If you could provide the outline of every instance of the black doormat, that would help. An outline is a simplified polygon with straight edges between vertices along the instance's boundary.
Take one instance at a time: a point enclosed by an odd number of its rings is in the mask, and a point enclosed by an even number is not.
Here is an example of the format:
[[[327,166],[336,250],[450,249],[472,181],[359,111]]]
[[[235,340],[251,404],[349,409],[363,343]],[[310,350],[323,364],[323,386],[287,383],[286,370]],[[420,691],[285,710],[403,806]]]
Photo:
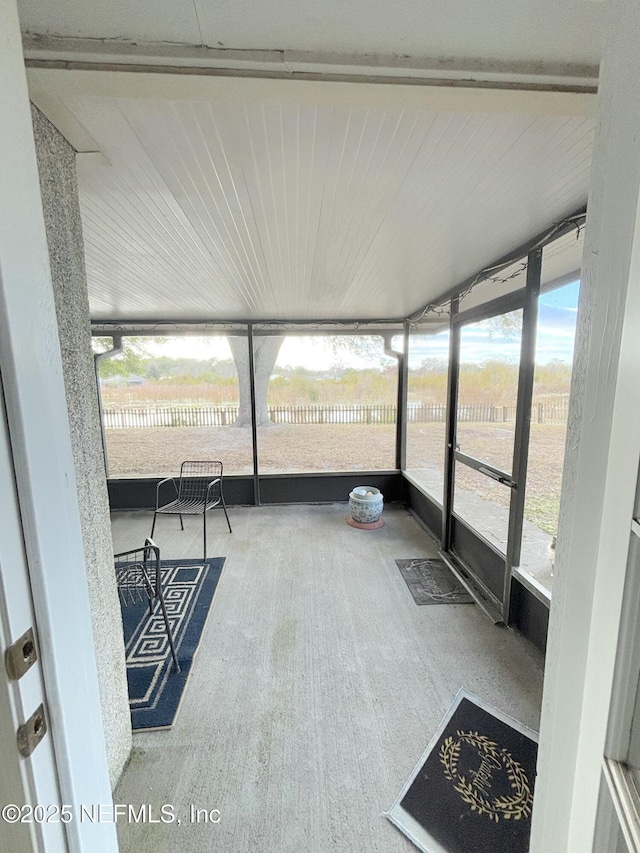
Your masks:
[[[461,689],[417,766],[387,816],[424,853],[526,853],[529,849],[530,826],[537,752],[537,737],[535,733]]]
[[[435,604],[460,604],[473,603],[473,598],[458,581],[442,559],[437,558],[423,559],[397,559],[396,563],[417,605]]]

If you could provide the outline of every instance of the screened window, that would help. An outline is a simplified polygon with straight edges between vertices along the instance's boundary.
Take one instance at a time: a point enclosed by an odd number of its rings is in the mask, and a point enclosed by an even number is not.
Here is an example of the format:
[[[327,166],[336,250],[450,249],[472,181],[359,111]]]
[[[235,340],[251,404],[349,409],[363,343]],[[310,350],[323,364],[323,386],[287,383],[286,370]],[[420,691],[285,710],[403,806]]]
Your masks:
[[[397,360],[385,355],[383,337],[373,335],[306,335],[290,334],[279,336],[257,334],[254,339],[259,473],[336,472],[358,470],[386,470],[395,468],[396,407],[397,403]]]
[[[406,430],[406,471],[424,490],[440,503],[443,499],[449,342],[449,332],[448,327],[434,334],[410,334],[409,340]]]
[[[247,334],[231,338],[219,335],[210,337],[170,336],[159,338],[132,337],[123,339],[123,353],[100,362],[99,376],[110,477],[163,476],[176,474],[184,459],[218,459],[223,461],[225,473],[252,473],[252,440],[249,397]],[[248,411],[249,421],[241,416]]]

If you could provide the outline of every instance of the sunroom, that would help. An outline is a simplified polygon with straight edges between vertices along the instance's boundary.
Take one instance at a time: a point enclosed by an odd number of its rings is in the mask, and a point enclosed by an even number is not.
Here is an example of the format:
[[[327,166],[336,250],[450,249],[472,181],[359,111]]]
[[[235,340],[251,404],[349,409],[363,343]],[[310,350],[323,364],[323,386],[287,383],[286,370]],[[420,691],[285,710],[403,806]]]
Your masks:
[[[612,531],[618,496],[632,517],[638,454],[625,466],[615,454],[616,424],[633,425],[626,386],[615,381],[634,300],[624,303],[633,249],[607,233],[614,187],[619,197],[634,145],[612,160],[597,120],[624,137],[627,128],[614,93],[623,88],[616,57],[602,95],[593,65],[537,63],[419,67],[388,58],[362,64],[318,56],[223,55],[153,43],[90,44],[89,32],[36,28],[38,11],[24,3],[24,47],[87,570],[89,605],[86,622],[95,642],[96,678],[111,784],[126,803],[165,795],[216,811],[221,784],[229,827],[199,826],[191,835],[194,850],[223,839],[223,849],[325,850],[328,832],[336,849],[411,849],[384,821],[354,834],[410,770],[408,755],[419,757],[458,682],[537,730],[542,709],[541,791],[532,849],[556,829],[578,849],[584,803],[571,780],[572,822],[557,814],[553,785],[583,762],[606,770],[597,832],[630,836],[625,823],[607,811],[623,789],[614,767],[635,766],[623,738],[604,749],[609,699],[575,739],[566,736],[598,680],[598,662],[612,679],[619,625],[634,622],[619,615],[629,538]],[[210,517],[210,552],[229,558],[176,732],[135,735],[131,752],[118,647],[121,630],[109,588],[108,531],[117,551],[148,536],[158,483],[188,459],[221,459],[232,534],[215,511]],[[397,558],[439,557],[476,603],[468,608],[414,608],[395,566]],[[360,484],[382,491],[385,528],[357,531],[347,525],[349,493]],[[201,527],[162,520],[155,536],[165,556],[185,558],[201,546]],[[166,843],[163,827],[118,827],[123,851]],[[3,363],[10,433],[17,427],[19,388],[9,336]],[[574,700],[561,706],[562,682],[577,661]],[[620,287],[602,283],[599,239]],[[87,849],[82,827],[69,832],[75,850]],[[608,558],[618,566],[615,584],[600,574]],[[588,791],[593,815],[600,790],[598,772]],[[631,180],[624,202],[628,224],[635,206]],[[113,527],[95,492],[107,488]],[[606,634],[607,666],[593,648]],[[7,311],[7,328],[21,326],[16,307]],[[262,807],[277,810],[273,823],[256,817]],[[545,651],[551,663],[541,706]],[[562,770],[557,738],[571,755]],[[18,486],[31,466],[17,460]],[[300,767],[316,767],[306,788]],[[599,340],[597,322],[616,330]],[[67,761],[58,728],[57,758]],[[597,479],[608,489],[598,504]],[[599,736],[582,742],[592,724]],[[298,814],[313,799],[306,822]]]

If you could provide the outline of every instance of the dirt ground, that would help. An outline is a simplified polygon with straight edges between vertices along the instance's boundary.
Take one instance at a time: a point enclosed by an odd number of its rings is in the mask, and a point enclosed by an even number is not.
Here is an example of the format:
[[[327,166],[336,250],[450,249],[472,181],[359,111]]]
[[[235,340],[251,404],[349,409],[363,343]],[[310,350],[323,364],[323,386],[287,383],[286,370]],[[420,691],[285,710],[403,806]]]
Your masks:
[[[277,425],[258,429],[259,466],[262,473],[333,471],[386,470],[395,468],[395,425]],[[167,475],[176,473],[183,459],[213,458],[222,460],[227,474],[252,473],[251,430],[228,427],[166,428],[107,430],[107,445],[111,476]],[[525,517],[550,534],[556,533],[562,473],[566,427],[558,425],[532,424],[531,432]],[[513,430],[511,424],[464,424],[459,437],[461,450],[510,472],[513,449]],[[409,424],[407,439],[407,467],[443,471],[444,449],[444,424]],[[508,507],[510,494],[508,489],[460,464],[457,473],[459,485]]]
[[[395,426],[339,425],[276,425],[258,429],[259,464],[262,473],[318,471],[382,470],[395,468]],[[162,428],[107,430],[110,476],[165,475],[175,473],[184,459],[214,458],[223,461],[226,474],[253,473],[251,429],[227,427]]]
[[[557,532],[557,526],[565,446],[566,426],[552,424],[531,424],[525,507],[525,518],[552,535]],[[458,435],[460,450],[510,473],[513,453],[513,424],[468,424],[464,423]],[[408,429],[407,467],[436,469],[442,474],[444,467],[444,429],[442,424],[411,424]],[[457,465],[457,482],[463,487],[487,499],[509,507],[510,491],[466,466]]]

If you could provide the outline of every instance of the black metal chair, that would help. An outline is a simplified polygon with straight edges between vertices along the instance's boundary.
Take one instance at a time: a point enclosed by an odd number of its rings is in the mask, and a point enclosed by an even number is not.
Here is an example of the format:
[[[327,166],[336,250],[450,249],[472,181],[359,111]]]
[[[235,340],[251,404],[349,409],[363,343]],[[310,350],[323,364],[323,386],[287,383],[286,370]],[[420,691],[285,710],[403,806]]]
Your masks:
[[[207,531],[206,512],[220,504],[224,511],[230,534],[232,530],[229,520],[223,493],[223,463],[219,461],[184,461],[181,466],[178,485],[174,478],[166,478],[158,483],[156,493],[156,504],[151,532],[153,538],[157,514],[180,515],[181,530],[185,530],[182,515],[203,515],[204,560],[206,557],[206,547]],[[162,485],[172,482],[176,497],[168,503],[160,505],[160,492]]]
[[[114,566],[119,597],[123,606],[139,604],[148,598],[150,616],[153,612],[154,601],[159,601],[176,672],[181,672],[162,591],[160,551],[151,538],[147,538],[143,547],[119,553],[114,555]]]

